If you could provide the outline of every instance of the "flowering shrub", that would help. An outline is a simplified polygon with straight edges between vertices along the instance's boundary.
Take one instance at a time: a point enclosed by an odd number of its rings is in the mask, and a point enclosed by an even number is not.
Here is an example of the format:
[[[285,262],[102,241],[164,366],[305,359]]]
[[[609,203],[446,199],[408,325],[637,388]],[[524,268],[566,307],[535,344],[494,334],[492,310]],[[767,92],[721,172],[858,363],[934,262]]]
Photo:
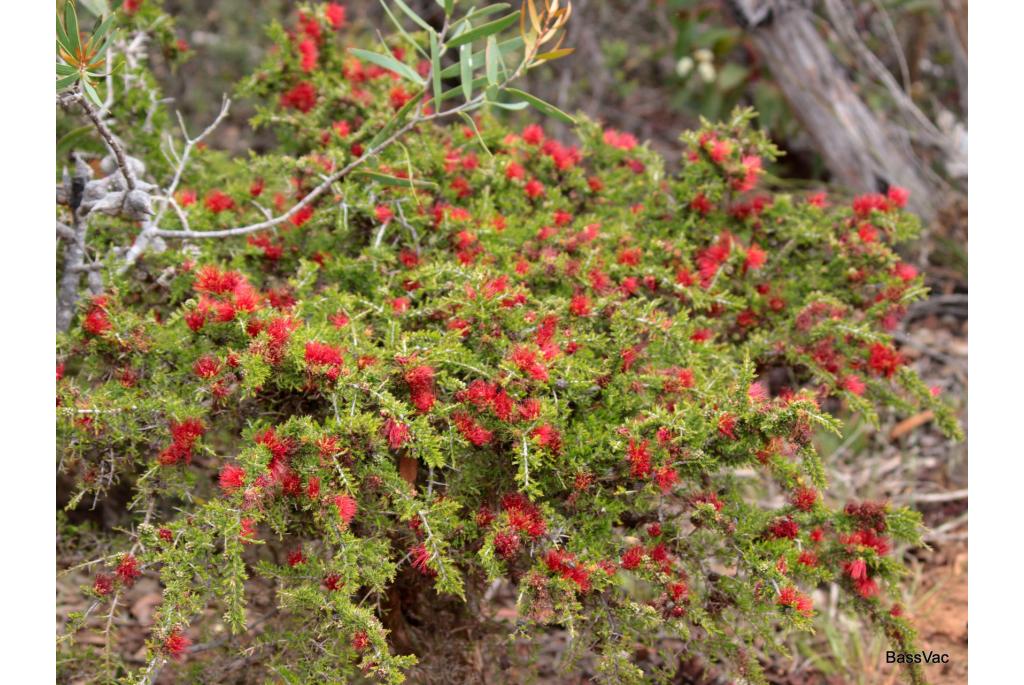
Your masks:
[[[279,149],[237,160],[197,144],[168,198],[143,250],[118,250],[137,223],[122,216],[91,225],[90,250],[109,257],[102,293],[83,299],[72,327],[58,338],[57,430],[60,471],[75,485],[70,511],[104,500],[138,514],[134,534],[110,534],[85,592],[113,616],[119,595],[142,575],[158,577],[164,592],[142,669],[68,650],[66,663],[109,679],[148,680],[171,659],[202,682],[206,650],[231,651],[236,643],[213,632],[223,623],[236,637],[260,624],[246,652],[250,666],[288,682],[401,681],[417,657],[402,611],[442,605],[463,625],[477,624],[492,582],[514,587],[519,635],[537,637],[554,624],[574,634],[568,664],[592,654],[602,683],[635,683],[667,677],[679,652],[701,653],[749,682],[763,682],[756,654],[780,649],[787,632],[812,628],[814,587],[830,581],[902,651],[910,651],[914,633],[894,602],[902,569],[892,545],[920,541],[917,514],[881,502],[833,503],[813,436],[841,428],[836,413],[931,409],[950,436],[959,433],[948,409],[907,367],[888,334],[925,287],[892,248],[918,230],[900,189],[851,201],[773,192],[764,185],[764,167],[778,151],[749,125],[750,113],[682,135],[678,173],[633,137],[581,119],[573,144],[548,138],[540,122],[512,131],[486,110],[445,125],[428,103],[417,123],[363,166],[323,186],[323,179],[374,149],[399,115],[431,99],[431,34],[426,30],[397,36],[386,59],[348,50],[343,6],[332,3],[305,8],[294,27],[272,26],[267,60],[240,90],[258,103],[253,125],[274,127]],[[175,174],[142,123],[121,133],[155,180]],[[665,654],[665,673],[645,672],[630,659],[640,644]],[[251,590],[273,588],[274,616],[251,616]],[[119,103],[124,120],[151,105],[136,94]],[[269,216],[288,217],[264,229],[230,233]],[[127,26],[159,11],[143,2]],[[773,501],[757,496],[759,486],[783,494]],[[72,635],[88,618],[77,614],[67,630]],[[191,234],[226,230],[218,240]]]

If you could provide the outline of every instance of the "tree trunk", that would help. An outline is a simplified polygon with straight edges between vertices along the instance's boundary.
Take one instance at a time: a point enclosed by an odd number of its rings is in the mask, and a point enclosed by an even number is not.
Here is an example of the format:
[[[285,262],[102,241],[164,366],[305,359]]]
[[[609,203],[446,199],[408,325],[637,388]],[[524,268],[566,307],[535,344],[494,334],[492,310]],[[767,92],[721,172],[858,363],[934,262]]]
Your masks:
[[[919,214],[926,223],[933,219],[940,208],[941,189],[913,150],[906,132],[871,110],[860,96],[816,26],[814,15],[805,7],[790,0],[771,0],[759,2],[725,1],[730,10],[747,32],[797,117],[813,140],[835,181],[855,192],[881,192],[891,185],[901,186],[910,191],[909,208]]]

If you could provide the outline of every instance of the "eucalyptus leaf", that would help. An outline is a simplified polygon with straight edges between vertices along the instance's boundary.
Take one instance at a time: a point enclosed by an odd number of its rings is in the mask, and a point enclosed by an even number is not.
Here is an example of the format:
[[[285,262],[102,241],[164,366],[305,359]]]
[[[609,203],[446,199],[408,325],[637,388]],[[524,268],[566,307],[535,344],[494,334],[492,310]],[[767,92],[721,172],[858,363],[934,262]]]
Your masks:
[[[356,172],[357,175],[366,177],[370,179],[389,186],[413,188],[417,187],[434,189],[438,186],[433,182],[409,178],[403,178],[374,171],[364,170]]]
[[[78,20],[74,3],[68,1],[65,6],[65,21],[64,25],[68,41],[68,45],[71,49],[70,51],[73,56],[77,57],[81,48]]]
[[[473,53],[471,45],[467,44],[459,47],[459,53],[460,59],[459,63],[461,79],[461,84],[466,101],[471,100],[473,91]]]
[[[366,50],[355,48],[350,48],[350,52],[360,58],[369,61],[393,72],[421,86],[425,84],[424,79],[410,67],[391,56]]]
[[[431,71],[433,94],[435,103],[439,108],[442,91],[440,54],[437,35],[431,33],[429,38],[430,42]]]
[[[497,85],[498,81],[498,68],[501,57],[497,45],[496,39],[493,35],[488,37],[485,52],[485,60],[487,81],[491,85]]]
[[[475,41],[500,32],[512,25],[516,22],[519,16],[519,10],[499,19],[478,26],[459,35],[448,42],[449,47],[454,47]]]
[[[427,32],[431,34],[435,33],[434,29],[424,20],[418,15],[402,0],[393,0],[394,3],[411,19]]]
[[[539,111],[562,121],[568,124],[575,124],[575,119],[571,116],[563,111],[539,98],[524,91],[510,87],[506,89],[506,92],[527,102]]]

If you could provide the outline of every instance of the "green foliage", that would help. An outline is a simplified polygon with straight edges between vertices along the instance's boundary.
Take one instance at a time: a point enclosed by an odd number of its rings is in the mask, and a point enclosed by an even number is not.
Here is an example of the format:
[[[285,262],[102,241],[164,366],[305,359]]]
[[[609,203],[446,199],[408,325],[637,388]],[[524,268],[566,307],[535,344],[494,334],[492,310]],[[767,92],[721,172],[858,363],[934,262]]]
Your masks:
[[[461,625],[483,626],[478,611],[493,580],[514,588],[521,636],[539,636],[550,625],[564,626],[573,638],[567,668],[594,654],[599,681],[614,683],[667,681],[677,653],[661,639],[667,635],[750,682],[764,682],[755,649],[782,652],[785,633],[811,629],[810,589],[833,580],[847,590],[848,601],[903,648],[913,639],[908,625],[886,612],[902,570],[887,538],[918,544],[920,522],[911,512],[869,502],[841,508],[827,496],[827,471],[813,447],[816,431],[839,431],[840,421],[823,407],[848,405],[872,419],[884,408],[932,409],[950,434],[958,431],[946,407],[904,366],[885,330],[923,287],[891,248],[918,230],[897,196],[860,198],[846,207],[763,189],[760,169],[778,150],[750,127],[750,110],[681,136],[682,169],[668,176],[663,159],[630,137],[578,116],[575,146],[547,139],[539,125],[513,133],[494,117],[503,74],[527,68],[569,15],[531,16],[516,45],[496,37],[516,16],[443,4],[451,33],[412,18],[403,2],[392,5],[393,19],[406,25],[384,51],[349,47],[330,27],[326,6],[305,7],[297,30],[270,27],[272,51],[239,92],[258,103],[252,124],[273,129],[280,147],[242,159],[199,148],[183,175],[179,204],[193,232],[245,226],[285,212],[350,165],[289,221],[240,237],[169,241],[124,275],[115,256],[106,266],[107,292],[83,303],[77,325],[58,339],[58,458],[61,472],[77,484],[71,511],[128,487],[131,511],[151,513],[133,536],[111,535],[119,553],[130,550],[165,588],[143,673],[107,661],[95,677],[133,681],[175,654],[173,637],[221,618],[231,635],[210,653],[235,656],[244,644],[258,678],[287,682],[400,682],[417,657],[396,648],[399,601],[416,601],[429,618],[442,603]],[[463,103],[445,111],[473,116],[451,126],[420,106],[445,102],[433,75],[452,68]],[[160,180],[172,173],[142,125],[123,136]],[[96,254],[113,254],[132,226],[112,218],[89,233]],[[214,661],[195,653],[176,673],[202,683]],[[250,593],[270,588],[276,613],[254,620]],[[631,660],[639,644],[666,655],[656,673]],[[500,91],[551,116],[567,116],[526,93],[505,87]],[[181,215],[166,213],[162,230],[184,230]],[[518,67],[507,67],[504,46],[523,51]],[[312,66],[301,43],[319,30]],[[779,497],[766,501],[751,488],[753,480]],[[408,125],[398,144],[382,143]],[[61,657],[82,664],[70,646]]]

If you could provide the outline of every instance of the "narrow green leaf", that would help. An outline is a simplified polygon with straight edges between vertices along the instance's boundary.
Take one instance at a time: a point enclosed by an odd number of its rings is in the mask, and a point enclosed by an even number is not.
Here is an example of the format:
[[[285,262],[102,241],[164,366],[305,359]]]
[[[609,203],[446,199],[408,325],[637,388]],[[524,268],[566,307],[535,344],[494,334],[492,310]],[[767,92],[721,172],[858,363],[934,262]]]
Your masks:
[[[73,51],[66,31],[63,23],[58,13],[56,20],[56,39],[60,47],[68,53],[72,53]]]
[[[555,50],[538,55],[534,58],[536,62],[541,62],[555,60],[573,53],[575,48],[560,48],[562,49]]]
[[[459,47],[460,60],[459,64],[461,75],[461,84],[466,101],[471,100],[473,91],[473,53],[471,44],[467,44]]]
[[[525,101],[541,112],[569,124],[575,124],[574,118],[556,107],[535,96],[518,89],[509,87],[504,90],[512,96],[517,97]]]
[[[461,29],[462,25],[472,19],[476,20],[507,9],[512,5],[502,2],[479,9],[473,8],[463,17],[455,22],[452,26],[453,30]]]
[[[436,184],[432,182],[419,179],[403,178],[374,171],[365,170],[356,172],[359,175],[389,186],[413,188],[417,187],[428,188],[437,188]]]
[[[65,28],[71,53],[76,56],[80,50],[81,46],[79,32],[79,26],[75,6],[73,2],[67,2],[65,6]]]
[[[425,83],[423,78],[409,66],[399,61],[392,56],[361,49],[355,48],[349,48],[350,52],[360,58],[369,61],[393,72],[421,86]]]
[[[106,0],[80,0],[81,4],[85,6],[92,14],[98,17],[106,13],[107,11],[107,4]]]
[[[516,111],[521,110],[529,106],[528,102],[522,101],[511,103],[500,102],[495,100],[489,100],[488,103],[499,108],[509,110]]]
[[[82,85],[86,94],[98,107],[102,107],[103,103],[97,92],[91,83],[86,80],[82,80]]]
[[[473,117],[464,112],[459,112],[460,116],[468,123],[473,130],[478,141],[483,149],[492,160],[494,156],[487,145],[482,136]]]
[[[450,17],[453,13],[454,9],[455,0],[443,0],[443,6],[446,17]]]
[[[57,79],[56,84],[56,90],[60,91],[72,85],[78,80],[78,76],[77,72],[73,73],[73,74]]]
[[[512,25],[518,20],[519,14],[519,10],[499,19],[484,24],[460,34],[447,43],[449,47],[454,47],[474,41],[500,32]]]
[[[493,35],[488,37],[486,45],[485,58],[487,80],[490,85],[498,85],[498,62],[501,58],[496,39]]]
[[[434,101],[436,109],[440,107],[441,97],[442,91],[440,55],[437,34],[431,33],[429,37],[430,42],[431,62],[431,71]]]
[[[420,17],[402,0],[393,0],[398,7],[417,24],[430,34],[435,34],[434,29],[425,21]]]
[[[509,53],[522,47],[524,43],[520,35],[498,43],[499,51],[503,57]],[[450,78],[458,74],[460,70],[460,65],[453,64],[445,68],[442,72],[442,78]],[[472,64],[477,65],[484,63],[485,59],[485,49],[478,51],[472,53]],[[463,46],[459,46],[461,51]]]
[[[426,53],[417,41],[414,40],[406,31],[387,5],[386,0],[380,0],[381,5],[388,17],[399,32],[406,40],[417,52],[425,57],[428,57]]]
[[[68,64],[60,63],[56,63],[56,71],[58,75],[65,76],[78,73],[77,69]]]
[[[111,27],[113,23],[113,17],[109,17],[102,22],[89,39],[89,45],[96,47],[101,46],[108,31]]]

